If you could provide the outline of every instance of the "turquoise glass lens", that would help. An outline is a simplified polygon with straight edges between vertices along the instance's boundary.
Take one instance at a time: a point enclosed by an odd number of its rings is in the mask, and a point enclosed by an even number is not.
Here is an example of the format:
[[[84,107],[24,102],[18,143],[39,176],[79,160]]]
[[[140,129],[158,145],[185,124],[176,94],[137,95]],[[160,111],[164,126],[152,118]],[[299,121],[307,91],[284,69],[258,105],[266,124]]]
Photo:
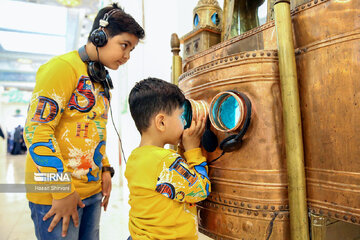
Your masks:
[[[184,111],[182,115],[182,119],[184,123],[184,129],[189,128],[191,124],[192,120],[192,108],[190,102],[187,100],[185,100],[185,104],[184,102],[183,107]]]
[[[217,127],[223,130],[227,130],[235,128],[239,122],[241,117],[241,108],[238,101],[234,96],[228,94],[224,94],[220,96],[219,96],[217,100],[212,104],[211,112],[213,121]]]
[[[214,13],[211,17],[211,21],[216,25],[218,25],[220,23],[220,19],[219,18],[218,13]]]
[[[218,112],[220,120],[220,121],[225,128],[230,129],[234,128],[237,124],[239,120],[240,116],[240,114],[239,105],[237,101],[233,96],[230,96],[225,99],[224,100],[220,106],[219,113]]]
[[[199,19],[200,21],[198,14],[195,14],[194,19],[194,26],[197,27],[199,23]]]

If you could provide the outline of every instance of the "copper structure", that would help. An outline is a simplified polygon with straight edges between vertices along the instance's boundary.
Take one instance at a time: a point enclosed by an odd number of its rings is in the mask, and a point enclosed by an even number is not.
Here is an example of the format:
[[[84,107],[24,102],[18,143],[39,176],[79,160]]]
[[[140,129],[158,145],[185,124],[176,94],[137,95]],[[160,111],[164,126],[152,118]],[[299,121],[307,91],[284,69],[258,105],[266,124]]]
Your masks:
[[[220,42],[221,40],[221,29],[222,11],[217,1],[218,0],[199,0],[198,3],[193,12],[193,30],[184,36],[183,36],[181,40],[184,45],[184,59],[198,53]]]
[[[250,126],[243,139],[243,144],[239,150],[225,154],[217,161],[209,165],[209,174],[212,184],[212,192],[207,200],[198,205],[199,227],[200,231],[215,239],[275,239],[280,240],[295,239],[299,230],[290,228],[290,214],[295,206],[289,205],[289,186],[286,148],[289,144],[285,139],[285,131],[283,116],[284,109],[280,79],[279,61],[281,57],[273,12],[275,1],[268,0],[268,15],[266,23],[217,44],[192,56],[184,57],[182,64],[182,73],[178,79],[180,87],[188,98],[207,101],[208,105],[219,92],[230,90],[242,91],[249,97],[253,108]],[[303,157],[305,169],[306,210],[311,216],[311,236],[315,240],[334,239],[331,235],[326,235],[326,226],[328,222],[340,221],[360,226],[360,164],[358,160],[360,153],[360,87],[359,83],[360,41],[360,0],[292,0],[290,13],[298,88],[302,133]],[[227,133],[217,130],[213,125],[211,129],[220,141],[237,131]],[[204,152],[209,162],[221,154],[219,147],[215,152],[209,153]],[[224,6],[224,22],[230,13]],[[224,0],[224,4],[229,4],[230,0]]]

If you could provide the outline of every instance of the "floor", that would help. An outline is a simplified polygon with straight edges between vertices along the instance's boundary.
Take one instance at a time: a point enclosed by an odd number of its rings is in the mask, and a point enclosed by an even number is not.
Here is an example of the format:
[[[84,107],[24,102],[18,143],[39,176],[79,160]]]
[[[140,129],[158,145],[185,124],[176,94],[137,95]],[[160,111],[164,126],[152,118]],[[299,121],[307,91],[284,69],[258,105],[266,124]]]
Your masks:
[[[24,193],[0,193],[0,202],[2,203],[0,206],[0,240],[34,240],[36,239],[27,200]],[[112,193],[107,211],[102,213],[100,225],[100,239],[127,239],[129,232],[127,228],[129,206],[121,184],[115,184],[113,187]],[[0,184],[7,183],[24,183],[24,175],[25,155],[18,155],[14,156],[10,155],[0,156],[0,161],[4,167],[0,168]],[[199,240],[211,239],[201,234],[200,235]]]

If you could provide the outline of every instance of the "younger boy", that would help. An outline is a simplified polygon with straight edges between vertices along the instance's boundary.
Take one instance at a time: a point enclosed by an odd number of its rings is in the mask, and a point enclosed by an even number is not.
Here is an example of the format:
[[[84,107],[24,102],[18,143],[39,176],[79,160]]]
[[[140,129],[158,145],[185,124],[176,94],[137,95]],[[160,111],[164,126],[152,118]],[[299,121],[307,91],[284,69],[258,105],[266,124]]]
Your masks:
[[[210,192],[210,183],[207,173],[207,162],[200,149],[200,138],[203,132],[205,124],[204,116],[198,121],[193,121],[189,129],[184,130],[183,107],[185,97],[179,88],[175,85],[156,78],[148,78],[137,83],[131,91],[129,97],[130,112],[141,135],[141,141],[139,147],[133,150],[128,160],[125,173],[130,191],[129,202],[131,209],[129,215],[129,228],[132,239],[136,240],[141,239],[198,239],[197,232],[197,216],[195,203],[206,199]],[[172,150],[163,148],[165,144],[179,145],[180,141],[185,151],[184,157]]]

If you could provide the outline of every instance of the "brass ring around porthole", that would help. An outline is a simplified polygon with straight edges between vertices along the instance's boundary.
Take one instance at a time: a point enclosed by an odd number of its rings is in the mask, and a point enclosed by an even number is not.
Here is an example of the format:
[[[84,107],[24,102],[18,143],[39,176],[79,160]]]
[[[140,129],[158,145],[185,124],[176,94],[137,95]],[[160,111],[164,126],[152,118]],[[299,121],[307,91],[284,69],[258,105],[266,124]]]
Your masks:
[[[184,121],[184,129],[189,128],[191,124],[192,120],[198,121],[200,117],[207,117],[207,116],[209,112],[209,107],[207,102],[203,100],[200,100],[186,99],[183,108],[184,106],[184,112],[182,117]]]
[[[225,132],[230,132],[234,131],[240,127],[243,123],[246,116],[246,106],[244,101],[239,94],[235,91],[224,91],[226,92],[221,92],[216,95],[211,102],[210,106],[209,113],[210,120],[212,124],[218,131]]]

